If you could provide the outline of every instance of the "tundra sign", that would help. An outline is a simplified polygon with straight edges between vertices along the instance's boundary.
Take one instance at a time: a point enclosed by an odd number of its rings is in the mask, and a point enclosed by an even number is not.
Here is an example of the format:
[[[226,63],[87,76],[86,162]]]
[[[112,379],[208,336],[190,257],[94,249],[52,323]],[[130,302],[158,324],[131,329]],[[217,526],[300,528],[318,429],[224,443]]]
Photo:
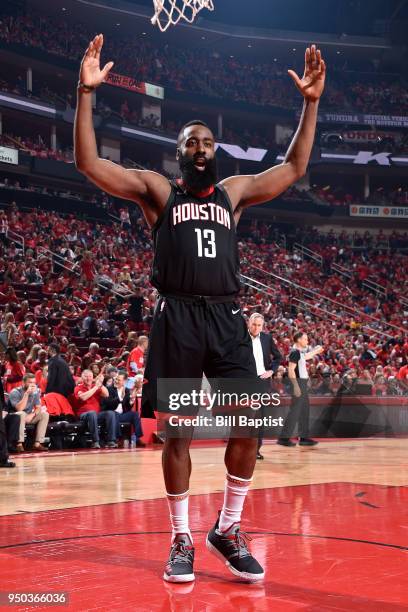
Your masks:
[[[405,128],[408,127],[408,116],[373,115],[367,115],[355,113],[346,113],[342,114],[338,113],[319,113],[318,117],[318,121],[324,123],[358,124],[363,125],[389,127],[401,127]]]

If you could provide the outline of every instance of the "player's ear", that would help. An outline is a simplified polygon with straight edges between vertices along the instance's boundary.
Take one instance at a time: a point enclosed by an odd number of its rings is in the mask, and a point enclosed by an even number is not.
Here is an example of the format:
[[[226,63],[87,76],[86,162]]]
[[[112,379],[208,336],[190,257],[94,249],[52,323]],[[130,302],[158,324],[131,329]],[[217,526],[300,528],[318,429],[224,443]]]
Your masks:
[[[180,155],[180,150],[177,146],[176,153],[176,160],[179,161]]]

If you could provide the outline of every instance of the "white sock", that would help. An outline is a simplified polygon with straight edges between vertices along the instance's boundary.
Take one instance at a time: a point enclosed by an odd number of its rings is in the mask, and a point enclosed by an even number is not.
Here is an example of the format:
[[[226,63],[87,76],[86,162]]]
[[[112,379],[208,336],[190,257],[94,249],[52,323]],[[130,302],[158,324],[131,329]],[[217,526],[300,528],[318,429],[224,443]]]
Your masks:
[[[251,479],[244,479],[233,476],[227,473],[226,478],[224,501],[219,520],[219,525],[218,530],[221,532],[225,532],[235,523],[240,523],[242,511],[245,499],[251,483]]]
[[[178,534],[187,534],[192,542],[192,538],[189,526],[188,505],[189,497],[189,490],[181,494],[171,494],[167,493],[167,497],[172,528],[172,542],[174,542],[175,536]]]

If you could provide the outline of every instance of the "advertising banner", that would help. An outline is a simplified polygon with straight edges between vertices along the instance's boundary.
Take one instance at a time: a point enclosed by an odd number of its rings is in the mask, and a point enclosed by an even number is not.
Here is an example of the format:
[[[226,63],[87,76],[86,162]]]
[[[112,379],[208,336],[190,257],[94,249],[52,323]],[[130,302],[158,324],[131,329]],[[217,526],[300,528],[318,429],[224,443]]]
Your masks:
[[[408,219],[408,206],[404,207],[390,206],[350,205],[349,210],[350,216],[366,217],[389,218],[400,218]]]
[[[18,165],[18,150],[13,148],[6,147],[0,146],[0,162],[5,163],[11,164]]]
[[[164,88],[160,86],[154,85],[149,83],[139,82],[131,77],[117,74],[113,73],[109,73],[106,80],[106,83],[114,86],[123,88],[132,91],[160,99],[164,99]]]

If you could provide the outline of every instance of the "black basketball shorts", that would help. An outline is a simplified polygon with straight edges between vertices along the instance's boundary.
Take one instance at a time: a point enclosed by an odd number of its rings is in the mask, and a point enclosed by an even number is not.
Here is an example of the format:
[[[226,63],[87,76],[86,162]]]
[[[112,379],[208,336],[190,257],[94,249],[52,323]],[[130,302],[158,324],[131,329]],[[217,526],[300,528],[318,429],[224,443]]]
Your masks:
[[[208,379],[257,379],[255,360],[253,355],[252,342],[238,302],[232,301],[221,303],[213,303],[203,298],[189,299],[161,296],[157,303],[150,334],[142,398],[142,417],[154,418],[154,412],[158,409],[157,400],[157,379],[202,379],[203,372]],[[160,412],[166,411],[160,406]]]

